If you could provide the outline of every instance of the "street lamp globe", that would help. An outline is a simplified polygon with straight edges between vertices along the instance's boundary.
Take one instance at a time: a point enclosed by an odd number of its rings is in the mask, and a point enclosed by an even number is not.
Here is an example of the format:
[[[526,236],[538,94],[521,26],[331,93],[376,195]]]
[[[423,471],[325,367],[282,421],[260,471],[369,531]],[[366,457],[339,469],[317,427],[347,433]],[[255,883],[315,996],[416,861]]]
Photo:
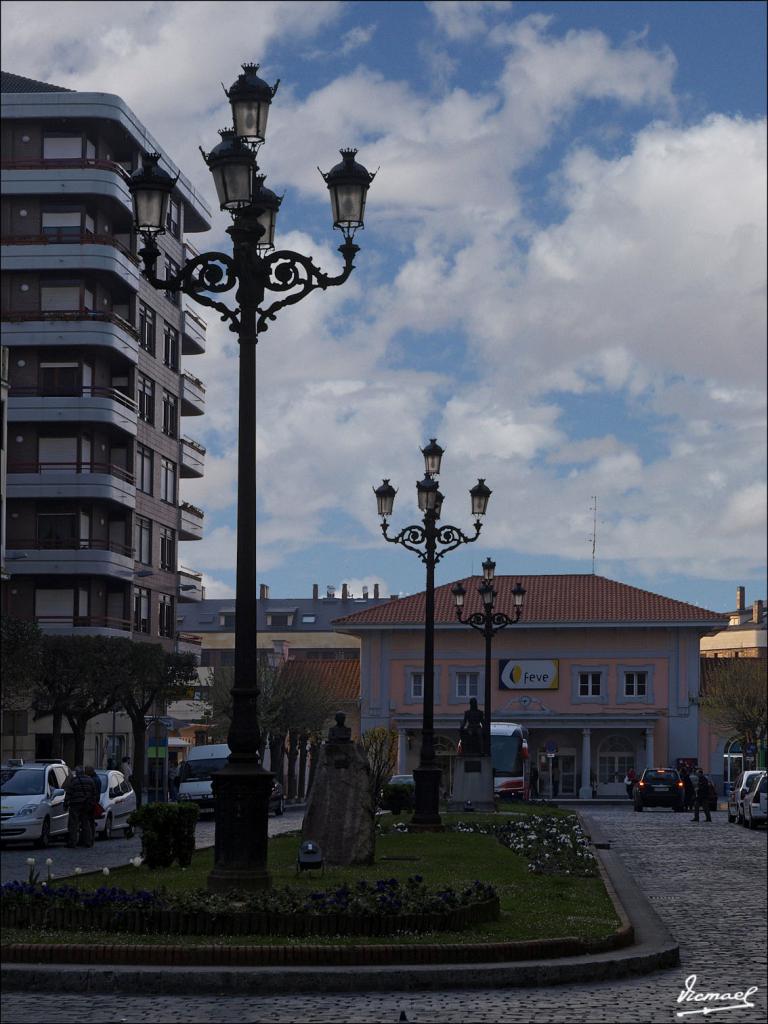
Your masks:
[[[451,591],[454,598],[456,608],[461,609],[464,605],[466,590],[460,582],[458,582],[452,587]]]
[[[135,226],[140,233],[156,234],[164,233],[170,195],[178,180],[159,167],[160,154],[153,152],[142,154],[142,166],[131,174],[129,187],[133,202]]]
[[[221,141],[208,155],[200,148],[204,158],[213,177],[221,209],[234,211],[251,205],[253,195],[254,175],[256,161],[253,152],[238,138],[233,128],[220,130]]]
[[[225,91],[232,108],[234,131],[237,137],[246,139],[251,142],[260,143],[265,139],[267,122],[270,105],[279,85],[279,79],[273,87],[257,75],[259,65],[252,63],[241,64],[242,72],[230,89]]]
[[[519,579],[512,591],[513,600],[516,609],[521,609],[526,592],[525,588],[523,588]]]
[[[442,455],[444,454],[444,449],[437,443],[435,438],[432,438],[427,446],[421,451],[425,461],[425,472],[431,476],[439,475]]]
[[[483,605],[486,610],[492,609],[496,595],[496,593],[491,582],[487,580],[484,580],[478,589]]]
[[[257,175],[255,179],[252,205],[257,214],[257,219],[264,229],[264,234],[260,237],[258,245],[261,251],[273,248],[277,213],[283,198],[278,196],[273,191],[264,186],[265,175]]]
[[[492,493],[491,489],[486,486],[484,478],[479,478],[477,484],[470,490],[472,513],[475,517],[483,516],[486,512],[489,499]]]
[[[338,226],[347,239],[351,238],[357,229],[364,227],[364,214],[367,191],[376,174],[368,172],[366,168],[355,161],[356,149],[343,149],[339,151],[343,159],[328,172],[320,172],[329,190],[331,202],[334,228]]]
[[[417,489],[418,507],[423,512],[434,512],[437,506],[441,501],[442,497],[439,492],[437,482],[432,478],[426,475],[422,481],[417,482]]]
[[[489,556],[482,564],[483,573],[486,580],[492,583],[495,577],[495,573],[496,563]]]
[[[392,515],[394,499],[397,492],[386,477],[378,488],[374,488],[374,492],[376,496],[378,509],[378,514],[384,519]]]

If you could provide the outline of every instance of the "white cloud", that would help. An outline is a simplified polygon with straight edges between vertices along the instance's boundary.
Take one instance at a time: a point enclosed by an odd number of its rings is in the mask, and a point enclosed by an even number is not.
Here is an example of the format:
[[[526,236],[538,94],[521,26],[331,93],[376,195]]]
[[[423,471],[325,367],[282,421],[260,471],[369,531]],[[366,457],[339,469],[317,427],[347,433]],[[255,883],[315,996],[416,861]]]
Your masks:
[[[434,2],[427,2],[426,6],[433,17],[438,28],[451,40],[468,40],[488,30],[487,18],[489,14],[509,12],[514,5],[504,0],[434,0]]]

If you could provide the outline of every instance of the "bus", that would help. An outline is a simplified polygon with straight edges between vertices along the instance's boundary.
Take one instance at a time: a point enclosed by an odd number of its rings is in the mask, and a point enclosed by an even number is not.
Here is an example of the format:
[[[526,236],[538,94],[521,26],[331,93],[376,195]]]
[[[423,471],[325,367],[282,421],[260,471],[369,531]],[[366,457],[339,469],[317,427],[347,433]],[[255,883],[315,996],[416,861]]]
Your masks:
[[[501,798],[527,799],[529,787],[528,778],[528,746],[527,739],[528,731],[525,727],[515,723],[501,722],[491,722],[491,750],[494,780],[494,793]]]

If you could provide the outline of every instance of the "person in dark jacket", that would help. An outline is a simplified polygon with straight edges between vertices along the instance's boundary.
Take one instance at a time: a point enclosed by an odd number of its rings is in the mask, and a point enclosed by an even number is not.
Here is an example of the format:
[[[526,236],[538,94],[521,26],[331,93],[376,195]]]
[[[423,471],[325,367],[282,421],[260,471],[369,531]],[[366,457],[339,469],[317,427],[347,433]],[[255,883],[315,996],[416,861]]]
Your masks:
[[[694,816],[691,821],[699,822],[700,809],[703,808],[705,812],[707,822],[711,822],[710,803],[710,784],[702,769],[698,769],[696,783],[696,795],[694,807]]]
[[[66,790],[65,803],[69,813],[68,818],[68,837],[67,846],[73,848],[79,844],[88,847],[92,847],[94,842],[94,836],[92,824],[94,807],[98,799],[99,794],[94,782],[85,772],[82,766],[77,766]]]
[[[685,766],[681,768],[681,776],[684,786],[684,798],[683,809],[686,811],[693,809],[695,798],[695,787],[691,777],[690,769]]]

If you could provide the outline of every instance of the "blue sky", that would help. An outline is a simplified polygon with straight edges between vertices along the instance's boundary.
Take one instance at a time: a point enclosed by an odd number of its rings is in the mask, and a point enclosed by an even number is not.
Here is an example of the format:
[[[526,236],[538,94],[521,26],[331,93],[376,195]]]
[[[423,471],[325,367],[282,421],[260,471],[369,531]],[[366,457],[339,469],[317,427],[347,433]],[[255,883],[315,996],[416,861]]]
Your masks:
[[[329,270],[339,266],[325,189],[315,167],[335,164],[337,148],[354,144],[364,165],[380,170],[371,190],[356,272],[344,288],[313,295],[283,314],[259,343],[258,577],[278,596],[309,596],[313,582],[411,594],[423,587],[422,565],[414,556],[381,540],[371,488],[387,475],[399,489],[393,526],[416,522],[415,483],[423,469],[419,448],[433,435],[444,445],[444,520],[470,529],[468,488],[482,475],[494,490],[481,540],[442,561],[439,583],[470,573],[491,553],[500,573],[591,572],[592,495],[598,495],[597,572],[716,610],[733,607],[735,585],[746,584],[748,600],[765,596],[765,10],[763,3],[72,3],[8,2],[4,4],[4,69],[72,88],[121,94],[213,206],[213,185],[196,147],[212,148],[229,115],[219,82],[232,83],[243,60],[258,60],[268,81],[281,79],[260,161],[271,187],[286,194],[278,222],[278,246],[307,252]],[[236,348],[227,330],[209,315],[209,350],[186,367],[207,383],[207,416],[184,427],[209,447],[205,479],[185,482],[183,497],[206,509],[206,540],[183,546],[182,562],[205,572],[210,597],[234,592]],[[212,231],[192,238],[197,248],[221,248],[228,220],[217,213]],[[248,38],[247,53],[231,41]]]

